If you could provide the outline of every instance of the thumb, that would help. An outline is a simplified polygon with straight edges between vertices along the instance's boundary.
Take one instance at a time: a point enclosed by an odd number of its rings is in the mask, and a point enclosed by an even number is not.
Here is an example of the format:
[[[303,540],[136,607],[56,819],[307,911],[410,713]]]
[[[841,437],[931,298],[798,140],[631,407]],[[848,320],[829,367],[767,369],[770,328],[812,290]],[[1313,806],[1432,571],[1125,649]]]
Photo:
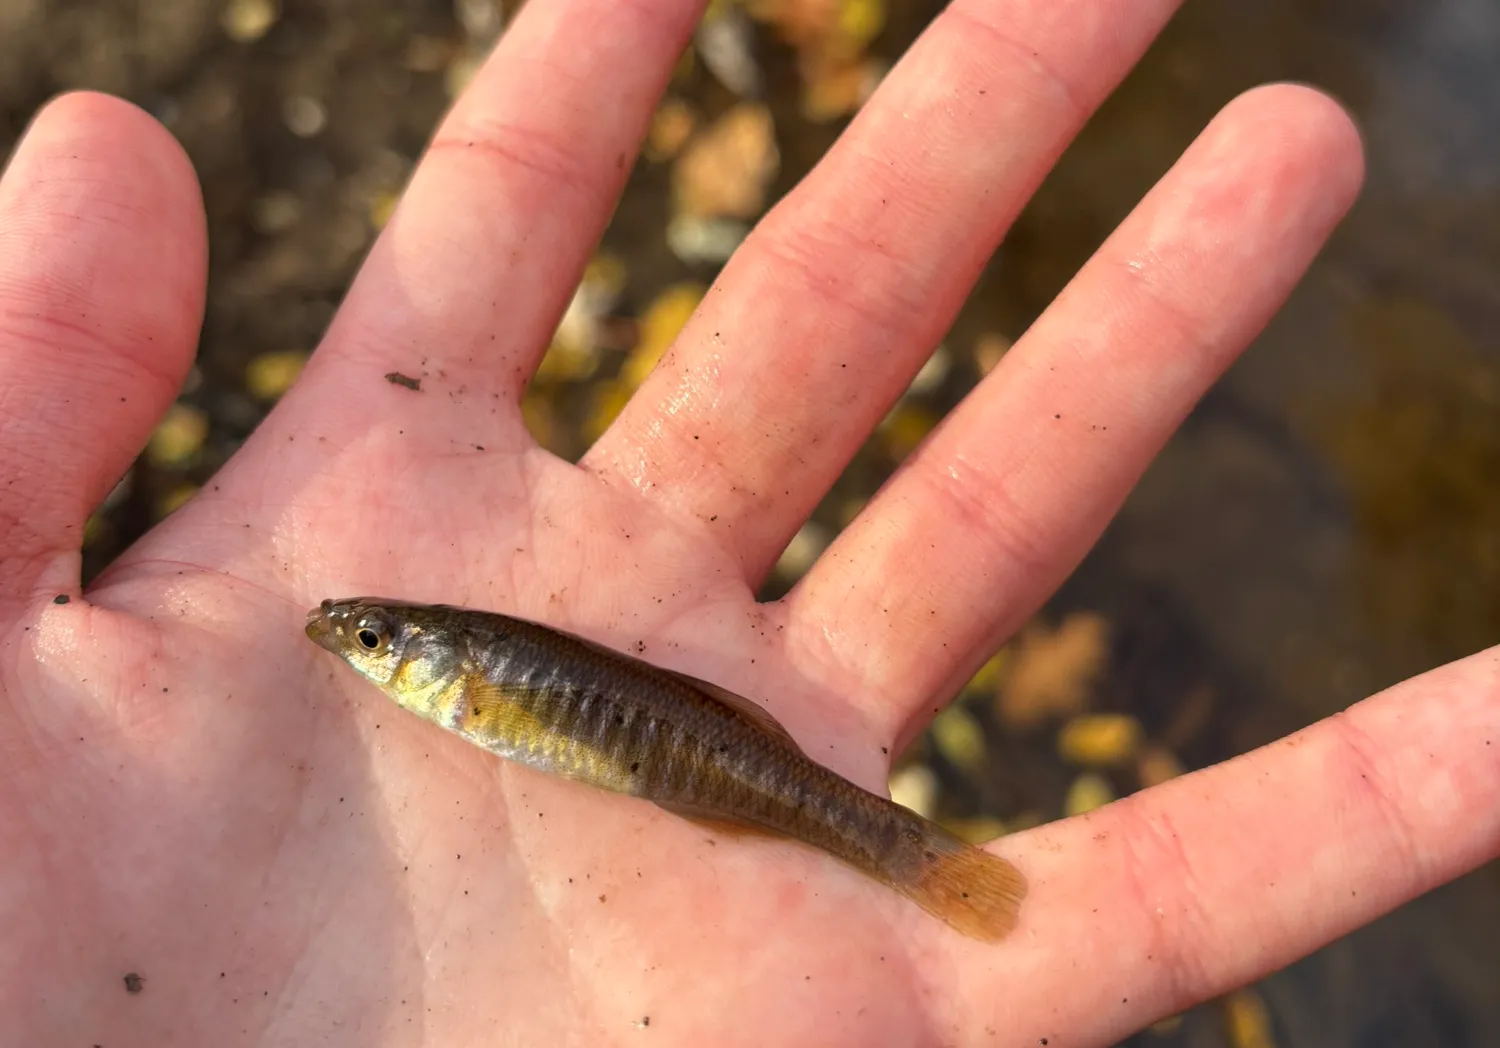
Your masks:
[[[43,108],[18,146],[0,182],[0,599],[23,600],[40,592],[65,592],[78,587],[82,532],[88,516],[125,471],[180,388],[193,356],[203,308],[206,267],[206,230],[200,195],[190,162],[170,134],[149,115],[123,101],[90,92],[65,95]]]

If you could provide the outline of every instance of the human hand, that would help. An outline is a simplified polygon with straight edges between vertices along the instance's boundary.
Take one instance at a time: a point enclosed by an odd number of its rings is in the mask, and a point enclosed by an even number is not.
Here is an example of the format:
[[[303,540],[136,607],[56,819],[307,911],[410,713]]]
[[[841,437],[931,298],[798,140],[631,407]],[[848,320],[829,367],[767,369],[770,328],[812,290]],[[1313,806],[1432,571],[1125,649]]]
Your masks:
[[[731,687],[765,704],[814,757],[870,789],[947,696],[1074,566],[1177,422],[1276,308],[1357,191],[1360,149],[1344,114],[1304,88],[1264,88],[1231,104],[1025,336],[782,602],[756,604],[756,583],[938,339],[1025,196],[1171,12],[1172,3],[952,3],[814,174],[761,224],[620,420],[575,468],[532,444],[516,406],[610,209],[652,108],[698,12],[695,3],[532,2],[451,114],[301,381],[213,483],[78,593],[81,527],[180,388],[202,313],[206,245],[189,164],[160,126],[120,101],[75,94],[42,112],[0,185],[0,550],[0,1040],[7,1044],[658,1044],[1100,1044],[1268,971],[1500,853],[1500,715],[1494,651],[1433,671],[1262,751],[997,844],[1031,883],[1018,930],[999,946],[972,942],[827,857],[792,843],[722,840],[651,806],[531,774],[405,715],[302,636],[303,614],[322,597],[369,593],[471,605],[535,617]],[[384,381],[390,371],[424,375],[420,393]]]

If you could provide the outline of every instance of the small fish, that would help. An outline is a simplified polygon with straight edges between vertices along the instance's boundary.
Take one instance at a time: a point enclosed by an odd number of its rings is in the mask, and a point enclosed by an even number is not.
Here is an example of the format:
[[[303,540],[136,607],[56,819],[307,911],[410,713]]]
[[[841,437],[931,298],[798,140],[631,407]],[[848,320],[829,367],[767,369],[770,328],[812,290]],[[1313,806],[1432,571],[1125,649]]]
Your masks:
[[[653,802],[672,813],[726,831],[787,837],[816,847],[896,890],[964,934],[983,941],[998,941],[1014,928],[1026,883],[1015,866],[964,841],[902,806],[857,786],[806,757],[783,727],[758,705],[711,683],[658,667],[564,631],[502,614],[377,598],[325,600],[307,615],[306,633],[313,641],[342,658],[402,707],[504,758],[556,775]]]

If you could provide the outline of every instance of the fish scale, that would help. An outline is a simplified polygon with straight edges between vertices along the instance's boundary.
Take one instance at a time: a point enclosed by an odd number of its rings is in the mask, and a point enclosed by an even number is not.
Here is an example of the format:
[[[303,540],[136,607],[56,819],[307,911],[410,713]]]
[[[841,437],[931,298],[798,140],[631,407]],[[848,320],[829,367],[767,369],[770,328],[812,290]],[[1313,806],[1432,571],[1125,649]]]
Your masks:
[[[778,836],[813,846],[903,895],[966,936],[996,942],[1014,929],[1027,886],[1020,872],[1004,859],[964,842],[920,815],[862,788],[812,760],[768,713],[742,696],[538,622],[484,611],[371,597],[326,600],[307,616],[308,637],[341,658],[404,708],[494,753],[540,770],[653,802],[677,815],[724,829]]]

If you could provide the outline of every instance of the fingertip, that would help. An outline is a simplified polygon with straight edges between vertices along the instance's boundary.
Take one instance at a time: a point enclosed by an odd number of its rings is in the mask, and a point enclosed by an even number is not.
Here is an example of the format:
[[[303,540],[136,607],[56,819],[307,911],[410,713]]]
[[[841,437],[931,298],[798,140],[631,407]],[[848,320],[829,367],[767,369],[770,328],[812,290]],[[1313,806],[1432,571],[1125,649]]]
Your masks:
[[[1157,253],[1162,239],[1172,242],[1178,261],[1172,277],[1194,281],[1212,265],[1236,259],[1250,267],[1260,287],[1268,289],[1267,308],[1276,308],[1352,207],[1364,179],[1363,147],[1352,117],[1335,99],[1318,89],[1295,83],[1272,83],[1250,89],[1227,103],[1111,239],[1128,251],[1142,251],[1142,243]],[[1244,286],[1217,290],[1243,297]],[[1257,312],[1255,323],[1264,323],[1265,314]]]
[[[182,145],[156,117],[130,101],[97,91],[71,90],[52,97],[37,110],[17,141],[0,186],[0,200],[8,189],[15,192],[17,179],[45,164],[102,160],[121,163],[120,175],[144,175],[131,186],[133,192],[150,191],[154,200],[196,201],[196,216],[202,226],[201,195],[193,165]]]
[[[130,101],[107,93],[86,89],[69,89],[54,95],[40,105],[27,128],[39,125],[52,126],[62,122],[88,122],[102,117],[105,121],[141,121],[159,125],[155,118]]]
[[[1226,106],[1220,117],[1249,118],[1266,125],[1267,132],[1282,140],[1289,153],[1319,170],[1323,185],[1350,204],[1362,186],[1365,173],[1365,150],[1361,133],[1354,113],[1329,92],[1315,85],[1293,81],[1280,81],[1257,86],[1242,93]]]

